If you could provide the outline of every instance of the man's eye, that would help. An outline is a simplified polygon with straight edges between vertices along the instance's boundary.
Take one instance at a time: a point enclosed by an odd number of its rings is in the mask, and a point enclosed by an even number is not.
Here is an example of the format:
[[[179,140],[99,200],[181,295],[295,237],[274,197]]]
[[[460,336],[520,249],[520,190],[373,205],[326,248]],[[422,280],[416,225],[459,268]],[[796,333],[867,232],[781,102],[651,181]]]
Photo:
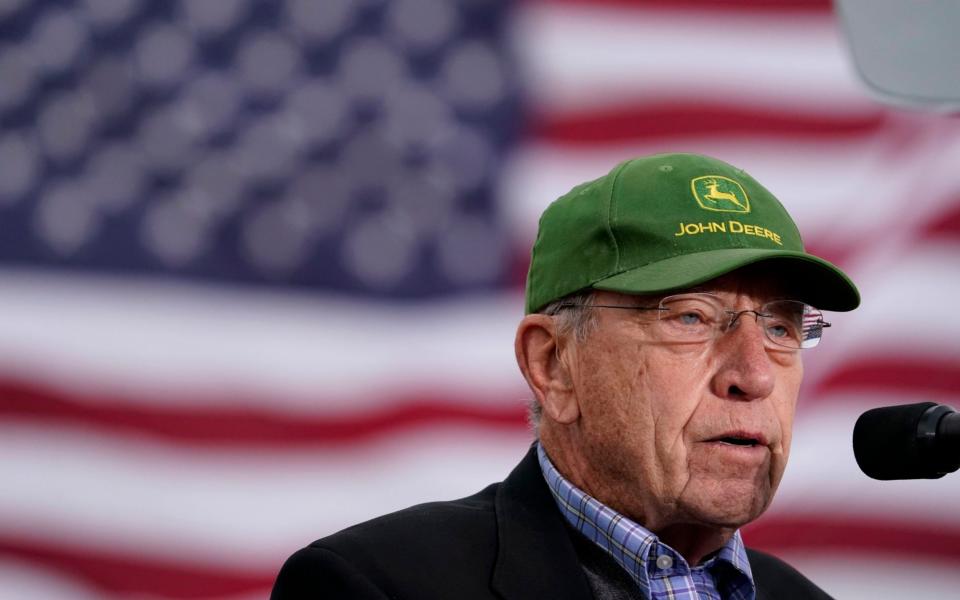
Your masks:
[[[698,313],[692,312],[688,312],[686,313],[681,313],[678,317],[679,322],[684,325],[697,325],[704,322],[703,316]]]
[[[799,331],[797,327],[787,323],[780,322],[778,323],[774,323],[768,324],[767,329],[771,338],[780,339],[786,339],[797,338],[799,335]]]
[[[770,335],[776,338],[784,338],[788,337],[790,333],[786,326],[780,325],[773,325],[768,327],[768,331]]]

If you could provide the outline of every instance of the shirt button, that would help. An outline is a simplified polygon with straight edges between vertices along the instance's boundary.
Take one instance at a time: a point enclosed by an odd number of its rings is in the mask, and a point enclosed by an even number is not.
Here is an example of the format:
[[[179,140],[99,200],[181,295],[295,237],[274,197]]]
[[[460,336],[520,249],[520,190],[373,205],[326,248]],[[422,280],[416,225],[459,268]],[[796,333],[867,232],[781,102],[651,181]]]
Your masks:
[[[671,556],[665,555],[659,555],[656,560],[656,566],[660,569],[670,569],[673,565],[673,560]]]

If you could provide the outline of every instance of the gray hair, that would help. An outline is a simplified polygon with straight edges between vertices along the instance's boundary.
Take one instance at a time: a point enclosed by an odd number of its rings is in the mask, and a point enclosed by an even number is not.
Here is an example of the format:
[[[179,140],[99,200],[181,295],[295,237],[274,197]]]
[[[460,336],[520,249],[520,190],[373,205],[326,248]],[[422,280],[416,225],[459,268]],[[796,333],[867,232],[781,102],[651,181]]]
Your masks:
[[[585,289],[551,302],[537,313],[551,316],[554,320],[558,341],[568,341],[575,344],[582,343],[597,326],[596,313],[587,307],[595,295],[593,289]],[[528,422],[533,431],[537,435],[542,416],[542,407],[535,397],[528,402]],[[559,344],[556,351],[559,358],[560,349]]]

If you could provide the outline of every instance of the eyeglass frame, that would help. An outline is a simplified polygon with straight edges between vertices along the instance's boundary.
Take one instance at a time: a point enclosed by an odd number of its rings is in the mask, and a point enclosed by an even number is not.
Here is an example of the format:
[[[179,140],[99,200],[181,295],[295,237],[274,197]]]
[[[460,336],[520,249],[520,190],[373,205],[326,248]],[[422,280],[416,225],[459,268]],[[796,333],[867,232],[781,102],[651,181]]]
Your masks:
[[[758,309],[746,309],[738,312],[725,307],[716,294],[709,292],[687,292],[685,293],[669,295],[661,298],[657,306],[637,306],[623,305],[562,303],[557,305],[557,309],[568,308],[603,308],[624,309],[644,311],[669,311],[670,309],[663,306],[664,302],[671,299],[697,295],[710,297],[716,299],[717,304],[721,305],[725,314],[730,315],[730,321],[722,328],[714,328],[715,334],[711,339],[715,339],[733,327],[742,315],[746,313],[753,313],[757,322],[761,319],[772,318],[773,314],[761,312],[764,307],[775,302],[796,302],[812,309],[818,314],[816,324],[821,330],[821,334],[816,345],[804,348],[800,339],[800,345],[796,347],[784,345],[771,337],[765,326],[764,329],[764,338],[774,344],[776,350],[782,349],[795,351],[799,350],[810,349],[819,345],[819,341],[822,337],[822,329],[832,327],[831,323],[824,321],[822,311],[810,304],[790,298],[783,298],[769,301],[762,304]]]

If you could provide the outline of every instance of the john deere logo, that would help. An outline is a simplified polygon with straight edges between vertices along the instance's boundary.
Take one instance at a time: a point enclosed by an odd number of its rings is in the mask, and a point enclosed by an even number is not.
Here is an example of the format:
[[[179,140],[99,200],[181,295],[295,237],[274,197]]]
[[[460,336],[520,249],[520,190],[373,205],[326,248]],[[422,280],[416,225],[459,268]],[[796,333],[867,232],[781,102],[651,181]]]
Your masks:
[[[737,182],[726,177],[711,175],[694,178],[691,182],[693,194],[701,208],[712,211],[742,213],[750,213],[749,199],[743,187]]]

